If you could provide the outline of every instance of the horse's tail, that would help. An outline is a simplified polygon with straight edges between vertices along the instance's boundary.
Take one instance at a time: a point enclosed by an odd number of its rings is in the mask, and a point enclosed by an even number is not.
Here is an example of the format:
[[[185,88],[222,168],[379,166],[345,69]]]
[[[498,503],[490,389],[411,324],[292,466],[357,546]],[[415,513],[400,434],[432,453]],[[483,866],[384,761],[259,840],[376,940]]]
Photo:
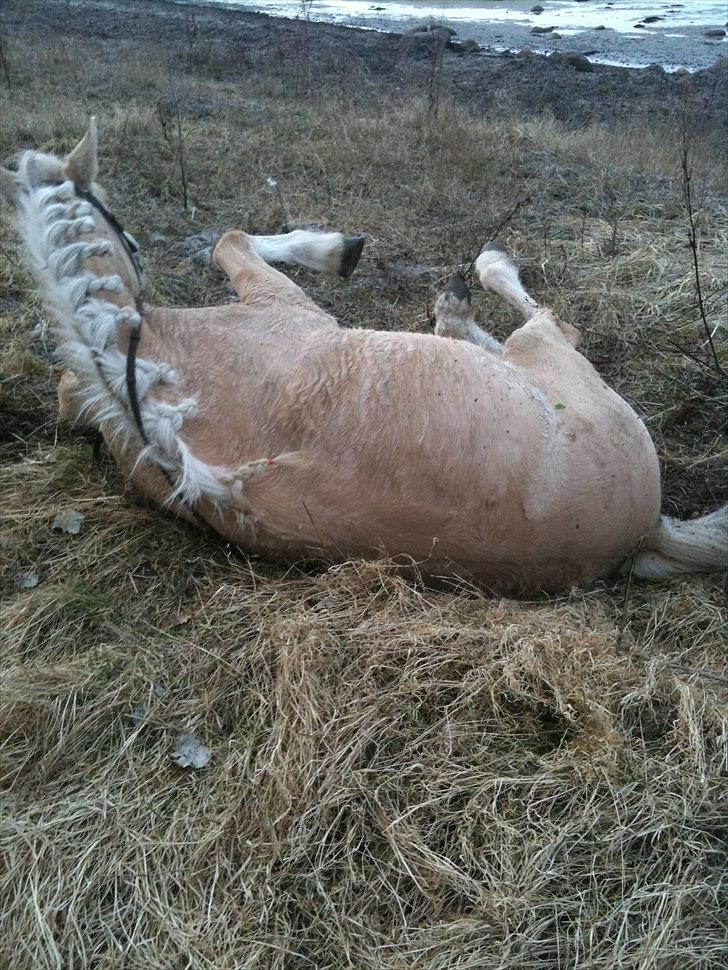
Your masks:
[[[634,562],[634,575],[647,579],[659,580],[680,574],[719,570],[728,570],[728,504],[707,515],[691,520],[683,521],[662,515],[653,530],[646,536]]]
[[[227,500],[246,469],[238,475],[196,459],[181,436],[182,423],[196,414],[197,404],[192,397],[173,404],[158,400],[152,391],[164,386],[174,390],[178,380],[170,365],[138,357],[128,375],[127,356],[118,349],[119,333],[141,327],[142,317],[133,306],[120,306],[104,297],[125,292],[123,282],[117,274],[99,276],[89,271],[88,259],[112,254],[111,243],[93,236],[96,226],[91,205],[77,195],[73,182],[65,180],[58,159],[30,151],[21,156],[17,175],[12,176],[19,225],[31,269],[41,286],[44,301],[53,319],[59,355],[77,378],[73,396],[75,415],[103,427],[123,443],[139,450],[141,460],[151,460],[163,470],[171,484],[170,501],[179,496],[191,502],[204,498],[216,503]],[[129,395],[133,384],[137,413]]]

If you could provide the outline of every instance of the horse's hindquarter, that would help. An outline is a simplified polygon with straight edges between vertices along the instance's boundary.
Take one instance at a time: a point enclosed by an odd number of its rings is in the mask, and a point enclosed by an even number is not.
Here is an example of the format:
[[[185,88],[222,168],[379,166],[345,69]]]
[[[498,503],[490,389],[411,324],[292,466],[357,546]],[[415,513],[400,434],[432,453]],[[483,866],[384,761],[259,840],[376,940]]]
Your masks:
[[[588,401],[584,421],[594,428],[589,436],[570,429],[582,410],[565,389],[558,400],[542,399],[522,373],[468,343],[427,336],[311,327],[257,317],[241,310],[217,317],[218,311],[186,311],[208,315],[170,336],[160,327],[155,355],[172,363],[181,373],[186,392],[198,397],[201,415],[185,424],[184,435],[194,454],[213,465],[235,468],[263,458],[274,460],[254,472],[244,487],[244,517],[214,518],[213,524],[245,545],[269,553],[324,553],[336,558],[375,551],[412,556],[438,570],[451,562],[495,584],[500,572],[529,577],[550,573],[576,581],[580,558],[598,556],[603,530],[591,513],[603,497],[591,493],[611,486],[602,473],[596,438],[609,433],[598,402]],[[544,420],[545,406],[556,429],[551,441]],[[591,562],[586,572],[600,571]]]
[[[517,576],[528,585],[585,581],[610,569],[628,555],[640,535],[652,527],[659,513],[659,472],[654,447],[637,415],[601,379],[585,358],[569,348],[543,382],[470,344],[425,336],[358,333],[345,339],[358,364],[352,375],[363,426],[356,425],[356,407],[343,410],[343,445],[338,454],[345,461],[351,459],[351,441],[359,440],[363,460],[354,463],[354,482],[367,496],[357,504],[363,515],[360,533],[371,538],[373,531],[386,551],[406,551],[437,569],[450,560],[495,584],[497,576]],[[350,518],[344,538],[355,535]],[[322,445],[325,452],[333,437],[327,435]]]
[[[660,474],[656,451],[647,430],[633,409],[604,382],[591,364],[573,348],[564,346],[554,360],[549,354],[522,369],[525,376],[548,405],[548,423],[553,427],[552,446],[544,448],[544,460],[537,479],[539,487],[531,493],[526,513],[540,524],[538,531],[551,540],[553,551],[565,561],[576,557],[581,562],[585,576],[600,576],[627,557],[641,536],[652,528],[660,515]]]

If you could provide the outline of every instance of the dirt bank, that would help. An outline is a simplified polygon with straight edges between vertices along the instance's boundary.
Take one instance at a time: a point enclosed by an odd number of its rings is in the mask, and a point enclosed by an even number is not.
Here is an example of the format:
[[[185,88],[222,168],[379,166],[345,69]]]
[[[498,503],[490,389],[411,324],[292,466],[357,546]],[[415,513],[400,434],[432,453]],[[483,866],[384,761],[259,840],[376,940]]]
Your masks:
[[[56,35],[114,40],[122,50],[154,41],[166,58],[184,57],[191,43],[208,52],[212,72],[236,76],[258,66],[268,74],[276,64],[284,74],[305,71],[314,84],[334,82],[346,85],[348,97],[365,97],[368,84],[387,85],[395,97],[427,87],[434,94],[451,93],[467,105],[484,110],[498,106],[531,114],[550,112],[555,118],[576,125],[605,120],[673,123],[687,97],[694,122],[704,132],[721,136],[725,103],[725,64],[684,76],[675,76],[655,67],[643,70],[592,64],[569,59],[570,48],[562,43],[562,53],[546,56],[530,53],[467,53],[449,47],[437,53],[423,38],[279,18],[224,8],[123,0],[116,2],[55,3],[50,0],[6,0],[3,11],[4,32],[52,31]]]

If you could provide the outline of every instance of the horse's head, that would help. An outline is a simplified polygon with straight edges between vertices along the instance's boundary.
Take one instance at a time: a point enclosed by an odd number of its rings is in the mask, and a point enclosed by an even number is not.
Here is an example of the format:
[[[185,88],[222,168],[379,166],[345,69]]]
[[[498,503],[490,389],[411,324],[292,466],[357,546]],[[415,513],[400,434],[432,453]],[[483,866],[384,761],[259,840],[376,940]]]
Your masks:
[[[137,300],[141,292],[142,276],[138,245],[133,237],[124,230],[105,205],[105,194],[95,181],[98,169],[98,139],[96,121],[92,116],[87,130],[80,142],[64,159],[35,150],[24,151],[20,157],[16,173],[0,166],[0,195],[16,209],[20,221],[39,205],[54,207],[56,232],[59,236],[57,243],[68,242],[80,235],[89,248],[87,258],[91,258],[95,248],[98,265],[89,267],[92,271],[108,273],[111,268],[120,278],[125,292]],[[26,235],[26,242],[33,243]]]

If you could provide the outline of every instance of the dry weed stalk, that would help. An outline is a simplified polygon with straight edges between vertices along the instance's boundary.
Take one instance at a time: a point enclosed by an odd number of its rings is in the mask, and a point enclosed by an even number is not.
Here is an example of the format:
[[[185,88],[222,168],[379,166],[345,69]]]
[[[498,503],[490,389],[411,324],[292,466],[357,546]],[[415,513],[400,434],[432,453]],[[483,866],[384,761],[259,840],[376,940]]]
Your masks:
[[[2,71],[2,75],[9,90],[12,88],[12,83],[9,63],[6,52],[6,45],[4,36],[0,33],[0,68]]]
[[[175,162],[179,164],[180,174],[180,187],[184,211],[188,210],[188,188],[187,167],[185,147],[185,139],[183,135],[179,96],[170,71],[169,98],[167,103],[160,102],[157,107],[157,115],[163,137]]]
[[[683,195],[688,226],[688,240],[691,253],[698,307],[706,338],[713,360],[713,366],[723,378],[728,379],[728,375],[718,356],[714,341],[714,337],[708,322],[703,296],[699,258],[698,230],[693,198],[693,170],[690,154],[690,142],[688,116],[688,102],[686,93],[682,116],[681,145],[681,154],[680,159]]]
[[[433,121],[438,118],[441,96],[443,68],[443,55],[446,44],[444,37],[437,33],[431,43],[430,58],[430,68],[427,91],[427,121]]]
[[[199,35],[199,29],[195,12],[192,11],[186,15],[185,20],[186,50],[186,62],[187,72],[191,71],[193,62],[195,46]]]

